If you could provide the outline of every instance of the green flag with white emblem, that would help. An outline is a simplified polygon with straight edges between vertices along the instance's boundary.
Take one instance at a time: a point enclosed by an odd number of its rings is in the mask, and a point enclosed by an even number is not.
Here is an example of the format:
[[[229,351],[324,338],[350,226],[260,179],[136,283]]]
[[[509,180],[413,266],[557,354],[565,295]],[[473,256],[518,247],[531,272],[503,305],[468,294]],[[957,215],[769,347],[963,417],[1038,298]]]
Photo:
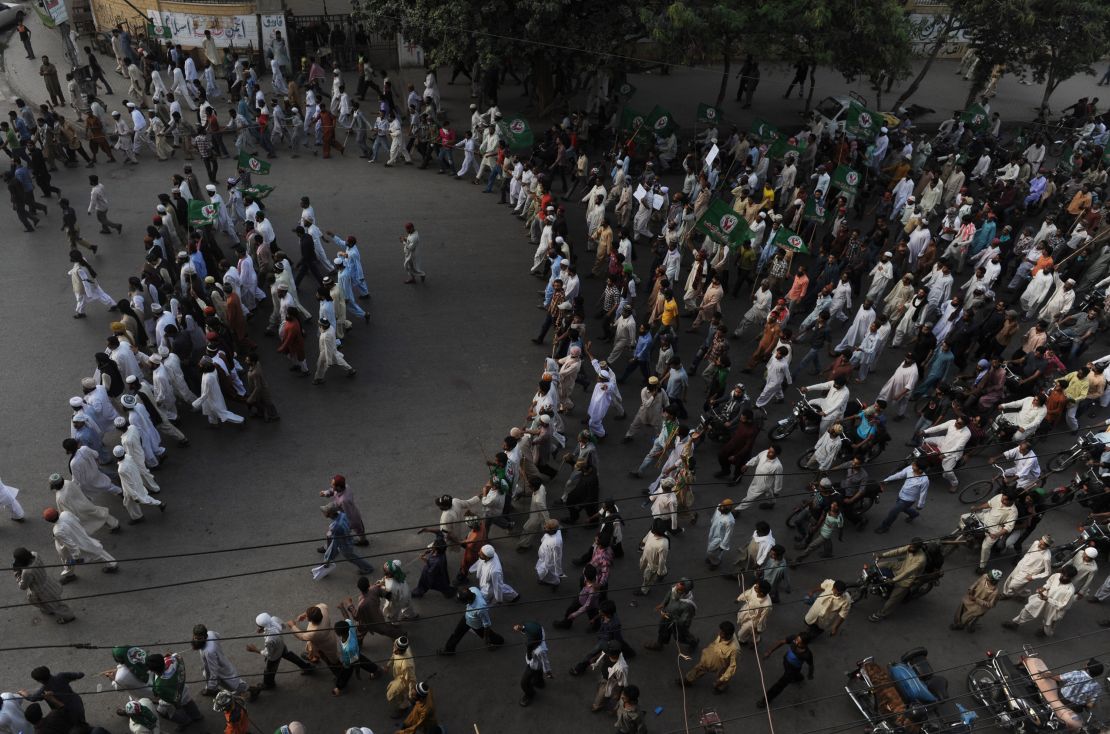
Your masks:
[[[654,134],[663,137],[669,136],[677,127],[671,114],[660,106],[656,105],[648,115],[646,125]]]
[[[723,119],[723,111],[719,108],[703,103],[699,103],[697,110],[697,114],[696,118],[699,123],[716,125]]]
[[[977,133],[982,132],[989,127],[990,124],[988,112],[979,104],[974,104],[962,113],[961,118],[965,125]]]
[[[757,118],[753,124],[750,133],[762,142],[766,142],[778,138],[780,135],[778,128],[763,120]]]
[[[832,212],[821,202],[815,197],[811,197],[806,201],[803,213],[803,220],[809,222],[817,224],[824,224],[828,222]]]
[[[845,165],[841,164],[835,169],[831,178],[831,185],[850,195],[854,196],[858,194],[861,177],[859,173]]]
[[[206,203],[200,200],[193,199],[189,201],[188,210],[188,217],[190,225],[197,226],[201,226],[214,224],[218,220],[219,204]]]
[[[750,240],[752,234],[745,220],[725,202],[715,198],[710,203],[705,212],[695,225],[695,229],[709,237],[719,244],[723,245],[735,250],[744,242]]]
[[[772,241],[774,245],[792,252],[807,254],[809,253],[808,247],[801,236],[786,227],[782,227],[777,232]]]
[[[239,154],[237,162],[240,167],[254,174],[263,175],[269,175],[271,164],[269,163],[245,152]]]
[[[507,115],[498,124],[498,128],[509,149],[514,152],[519,152],[530,148],[534,142],[534,136],[529,124],[526,119],[518,115]]]
[[[882,119],[879,114],[870,110],[853,100],[844,114],[845,126],[845,131],[860,138],[871,139],[877,135],[882,124]]]

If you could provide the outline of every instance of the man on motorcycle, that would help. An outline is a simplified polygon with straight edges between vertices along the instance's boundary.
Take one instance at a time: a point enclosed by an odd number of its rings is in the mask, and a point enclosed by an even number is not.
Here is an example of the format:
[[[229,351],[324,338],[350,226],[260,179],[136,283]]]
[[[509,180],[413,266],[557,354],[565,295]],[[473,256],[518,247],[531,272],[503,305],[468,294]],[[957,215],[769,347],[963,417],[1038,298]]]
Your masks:
[[[743,409],[740,414],[734,431],[729,439],[721,448],[717,455],[720,470],[712,475],[717,478],[721,478],[731,475],[733,480],[738,479],[742,468],[750,458],[755,439],[759,432],[758,426],[754,423],[752,410],[748,409]]]
[[[861,530],[867,523],[867,517],[859,511],[859,502],[865,495],[865,491],[869,476],[862,458],[856,455],[849,464],[846,475],[840,483],[840,489],[843,496],[842,503],[845,513],[845,519]]]
[[[1004,419],[1014,425],[1016,430],[1010,438],[1014,440],[1021,440],[1034,434],[1041,424],[1047,412],[1042,395],[1038,393],[1018,400],[999,404],[1001,412],[996,420]],[[1016,411],[1016,415],[1006,417],[1004,413]]]
[[[996,543],[1006,537],[1013,529],[1017,516],[1017,511],[1012,496],[1005,494],[997,494],[985,503],[977,506],[971,512],[961,515],[960,524],[957,534],[961,536],[965,532],[968,523],[973,517],[978,519],[985,533],[980,548],[979,564],[976,570],[978,574],[986,574],[986,564]]]
[[[845,378],[839,377],[833,380],[799,388],[800,393],[806,394],[812,390],[826,393],[823,398],[811,400],[810,404],[817,408],[821,419],[819,430],[824,433],[843,416],[850,396]]]
[[[1069,356],[1069,361],[1074,362],[1082,352],[1086,350],[1090,341],[1097,332],[1099,325],[1099,310],[1092,307],[1083,312],[1076,313],[1066,317],[1060,321],[1058,325],[1063,333],[1072,340]]]
[[[880,568],[892,570],[893,574],[890,579],[892,587],[886,602],[882,608],[868,617],[871,622],[879,622],[886,618],[908,595],[925,569],[927,559],[924,550],[924,542],[920,537],[914,537],[910,544],[884,552],[877,557],[881,559],[901,559],[897,562],[879,563]]]

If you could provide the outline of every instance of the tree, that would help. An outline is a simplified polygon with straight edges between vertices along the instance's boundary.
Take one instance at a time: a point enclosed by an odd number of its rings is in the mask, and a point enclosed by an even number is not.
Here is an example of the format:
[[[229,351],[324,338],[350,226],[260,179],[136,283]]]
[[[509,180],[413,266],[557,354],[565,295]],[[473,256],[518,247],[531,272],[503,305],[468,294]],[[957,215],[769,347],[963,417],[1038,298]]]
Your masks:
[[[398,32],[419,44],[424,49],[429,65],[476,63],[482,68],[512,67],[522,75],[531,74],[534,105],[542,115],[554,107],[574,87],[568,80],[576,77],[584,70],[611,64],[616,57],[629,54],[628,48],[646,32],[630,0],[597,3],[584,0],[460,0],[448,4],[437,0],[352,0],[354,16],[367,26],[382,32]]]
[[[941,50],[953,40],[958,29],[957,14],[951,11],[942,16],[934,17],[931,22],[920,25],[914,29],[926,38],[931,38],[922,68],[914,79],[892,106],[896,112],[915,93],[933,65]]]
[[[1025,48],[1024,61],[1032,73],[1034,80],[1045,85],[1039,115],[1046,117],[1049,111],[1049,100],[1061,82],[1079,73],[1094,73],[1093,64],[1104,56],[1110,42],[1110,5],[1103,0],[1031,0],[1031,12],[1039,19],[1035,35]]]
[[[719,59],[723,66],[721,82],[715,104],[719,106],[724,102],[731,69],[731,61],[736,52],[738,42],[750,28],[750,7],[735,0],[725,0],[695,8],[680,0],[667,5],[659,12],[649,9],[641,10],[641,16],[650,33],[650,37],[667,48],[679,50],[687,63],[716,63]]]

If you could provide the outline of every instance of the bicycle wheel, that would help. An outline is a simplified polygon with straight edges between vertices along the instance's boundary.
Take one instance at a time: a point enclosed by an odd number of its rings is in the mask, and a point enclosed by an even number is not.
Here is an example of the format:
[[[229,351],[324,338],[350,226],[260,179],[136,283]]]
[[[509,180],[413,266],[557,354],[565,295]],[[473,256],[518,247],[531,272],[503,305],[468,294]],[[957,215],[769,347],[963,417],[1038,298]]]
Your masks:
[[[1049,462],[1048,467],[1050,472],[1061,472],[1066,470],[1075,461],[1078,456],[1078,452],[1074,451],[1056,454]]]
[[[994,484],[993,480],[986,479],[977,481],[967,485],[959,494],[959,501],[965,504],[972,504],[983,501],[994,493]]]

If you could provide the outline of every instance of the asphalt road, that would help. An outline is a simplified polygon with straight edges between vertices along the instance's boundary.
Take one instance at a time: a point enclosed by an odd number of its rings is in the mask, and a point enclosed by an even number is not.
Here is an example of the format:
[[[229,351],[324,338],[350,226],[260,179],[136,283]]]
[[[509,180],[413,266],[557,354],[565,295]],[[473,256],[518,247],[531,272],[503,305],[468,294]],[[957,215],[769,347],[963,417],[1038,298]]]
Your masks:
[[[536,281],[527,275],[533,249],[516,219],[470,184],[406,167],[385,171],[350,156],[334,160],[278,158],[268,182],[278,188],[267,203],[282,243],[290,244],[299,196],[310,194],[323,228],[358,235],[373,299],[373,324],[357,326],[343,350],[360,375],[315,387],[290,375],[256,319],[252,326],[283,421],[210,431],[195,415],[183,421],[193,447],[175,450],[157,477],[170,510],[103,542],[123,562],[117,577],[85,569],[67,594],[80,620],[60,628],[27,607],[12,581],[0,587],[4,691],[30,686],[29,669],[38,664],[90,673],[76,688],[92,693],[99,685],[91,673],[111,667],[109,646],[126,643],[185,652],[192,680],[199,678],[199,662],[185,643],[197,621],[227,637],[253,634],[253,618],[263,609],[287,619],[315,601],[332,604],[354,592],[355,570],[342,567],[321,583],[308,578],[324,523],[318,493],[333,473],[345,473],[374,535],[373,562],[397,558],[408,564],[425,541],[412,528],[437,521],[432,499],[445,492],[468,497],[486,480],[483,459],[524,416],[545,352],[529,342],[540,322]],[[49,527],[36,517],[51,500],[45,478],[66,465],[60,442],[67,435],[68,399],[91,369],[111,319],[94,305],[87,321],[74,321],[65,246],[56,209],[35,234],[24,234],[11,214],[5,214],[0,294],[8,316],[0,365],[6,375],[0,471],[5,482],[20,488],[31,519],[22,526],[0,519],[0,548],[27,545],[53,560]],[[546,624],[556,676],[528,710],[517,707],[523,648],[515,646],[490,654],[468,639],[453,660],[434,657],[462,609],[433,595],[415,603],[423,618],[408,625],[420,678],[434,677],[441,718],[450,731],[526,732],[544,725],[605,730],[612,724],[589,711],[594,678],[573,679],[565,672],[594,642],[581,626],[564,633],[550,627],[574,592],[574,570],[558,596],[534,583],[533,556],[518,555],[496,530],[508,581],[523,592],[523,602],[493,612],[494,628],[509,636],[512,623],[535,619]],[[974,580],[972,554],[957,551],[939,588],[880,625],[865,620],[877,602],[861,602],[838,637],[815,642],[816,679],[781,695],[772,714],[777,731],[846,732],[860,723],[843,690],[844,674],[861,657],[891,660],[910,647],[925,645],[935,668],[949,670],[953,693],[964,695],[966,670],[989,649],[1013,650],[1035,639],[1030,625],[1016,635],[997,626],[1019,608],[1010,601],[988,615],[979,633],[952,633],[946,628],[965,588]],[[768,717],[754,707],[761,671],[747,649],[728,695],[712,696],[707,679],[684,695],[672,680],[693,662],[643,650],[631,663],[631,680],[640,686],[651,731],[682,731],[704,707],[716,707],[730,731],[767,731]],[[313,732],[359,726],[390,732],[383,681],[355,680],[344,697],[331,702],[326,674],[305,679],[289,672],[279,678],[279,695],[265,693],[250,714],[263,732],[298,718]],[[833,559],[804,566],[791,575],[793,590],[772,613],[766,641],[800,630],[804,593],[825,578],[853,579],[874,550],[951,531],[964,508],[936,482],[923,517],[911,528],[899,521],[886,537],[848,530]],[[119,298],[142,253],[139,234],[158,191],[166,191],[180,164],[146,160],[138,167],[98,166],[124,236],[98,236],[92,218],[81,220],[102,249],[93,261],[108,292]],[[617,443],[623,426],[609,419],[611,438],[601,446],[602,494],[623,499],[628,554],[615,568],[610,586],[633,646],[652,638],[661,588],[645,601],[629,594],[639,577],[634,544],[649,525],[637,497],[645,482],[628,479],[649,442]],[[718,621],[734,617],[736,586],[708,572],[703,563],[707,510],[700,523],[672,543],[670,580],[687,575],[697,578],[695,634],[710,641]],[[1095,623],[1102,610],[1079,602],[1042,653],[1049,665],[1069,669],[1094,654],[1110,658],[1110,638]],[[404,286],[398,234],[410,218],[420,227],[427,284]],[[750,510],[738,521],[733,547],[743,546],[757,518],[770,520],[780,541],[791,544],[783,521],[796,500],[788,495],[772,511]],[[701,448],[698,504],[704,507],[745,492],[712,481],[713,450]],[[109,691],[85,697],[90,719],[118,733],[126,728],[112,713],[123,697]],[[807,481],[793,463],[813,440],[797,433],[785,442],[786,495],[799,494]],[[1068,508],[1050,513],[1040,526],[1062,541],[1073,537],[1082,511]],[[894,439],[871,473],[901,469],[908,423],[893,424]],[[82,211],[87,199],[85,169],[60,172],[54,180]],[[854,394],[871,400],[894,366],[898,350],[888,349],[883,362]],[[242,673],[258,676],[262,666],[240,639],[224,645]],[[567,553],[587,547],[589,530],[566,531]],[[581,254],[583,212],[570,205],[573,241]],[[958,473],[964,483],[989,475],[979,458]],[[372,637],[367,653],[378,661],[388,657],[388,643]],[[1071,440],[1059,436],[1037,443],[1044,457]],[[748,305],[729,299],[723,310],[734,324]],[[762,664],[768,683],[778,676],[779,654]],[[689,359],[696,345],[693,337],[682,339],[681,354]],[[223,724],[209,710],[205,728],[215,733]],[[636,409],[635,389],[623,389],[630,414]],[[586,402],[581,400],[568,425],[574,428]],[[586,282],[588,300],[598,296],[597,282]],[[890,505],[884,496],[870,527]],[[694,385],[690,405],[700,403],[700,385]],[[752,345],[733,345],[734,356]],[[777,419],[789,406],[772,407]]]

